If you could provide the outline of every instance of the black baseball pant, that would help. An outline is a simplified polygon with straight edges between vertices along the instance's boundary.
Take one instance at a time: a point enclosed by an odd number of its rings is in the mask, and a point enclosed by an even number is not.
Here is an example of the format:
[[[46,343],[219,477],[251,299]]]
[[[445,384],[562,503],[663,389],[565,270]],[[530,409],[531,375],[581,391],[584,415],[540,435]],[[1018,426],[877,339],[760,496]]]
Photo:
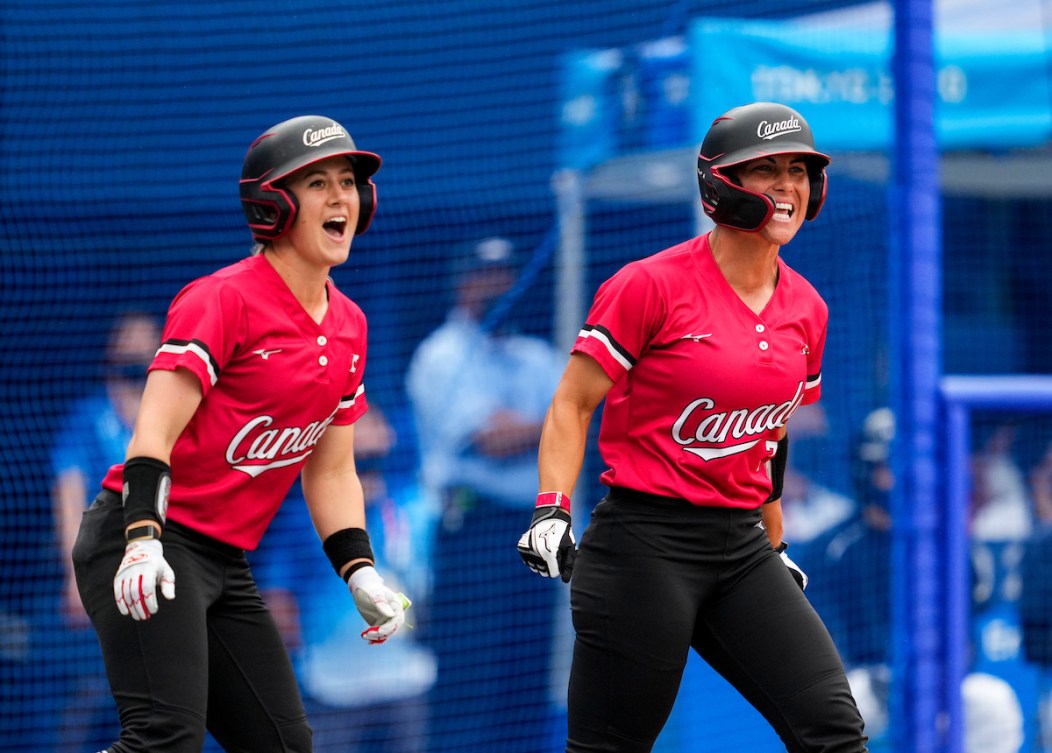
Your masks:
[[[256,587],[244,553],[170,521],[163,534],[164,555],[176,575],[176,598],[169,602],[158,594],[159,612],[147,620],[138,622],[120,614],[114,600],[112,582],[124,552],[122,503],[118,495],[104,490],[84,515],[72,556],[80,594],[100,640],[111,689],[119,711],[122,728],[120,739],[108,749],[114,753],[200,753],[207,729],[228,753],[311,753],[311,733],[288,654],[275,624]]]
[[[569,687],[568,753],[648,753],[674,706],[689,649],[694,649],[770,722],[790,753],[865,753],[863,722],[849,688],[842,662],[824,625],[759,527],[760,511],[692,506],[685,502],[614,488],[595,509],[582,539],[571,583],[571,603],[576,636]]]

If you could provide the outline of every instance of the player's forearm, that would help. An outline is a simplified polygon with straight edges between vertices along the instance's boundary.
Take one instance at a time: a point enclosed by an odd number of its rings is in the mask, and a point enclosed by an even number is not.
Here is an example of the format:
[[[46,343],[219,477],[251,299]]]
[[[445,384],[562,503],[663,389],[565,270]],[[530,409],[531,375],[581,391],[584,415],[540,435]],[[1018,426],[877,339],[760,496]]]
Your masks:
[[[306,502],[315,528],[320,538],[324,540],[334,532],[349,528],[366,528],[364,493],[358,476],[352,472],[337,474],[315,474],[305,469],[302,478],[302,485]]]
[[[355,453],[354,437],[356,428],[352,425],[329,426],[305,464],[301,473],[302,488],[311,517],[318,534],[324,540],[333,533],[344,529],[365,527],[364,495],[361,482],[357,475],[353,460]]]
[[[571,356],[554,396],[545,419],[540,442],[538,463],[539,471],[539,492],[560,492],[572,496],[583,462],[589,427],[593,414],[614,383],[603,371],[599,364],[589,356],[579,353]]]
[[[591,413],[582,411],[571,404],[555,399],[552,404],[544,423],[538,451],[539,492],[560,491],[572,497],[583,462]]]
[[[782,513],[781,500],[779,499],[763,505],[761,509],[763,522],[769,539],[773,548],[777,548],[781,544],[784,532],[783,527],[783,517]]]

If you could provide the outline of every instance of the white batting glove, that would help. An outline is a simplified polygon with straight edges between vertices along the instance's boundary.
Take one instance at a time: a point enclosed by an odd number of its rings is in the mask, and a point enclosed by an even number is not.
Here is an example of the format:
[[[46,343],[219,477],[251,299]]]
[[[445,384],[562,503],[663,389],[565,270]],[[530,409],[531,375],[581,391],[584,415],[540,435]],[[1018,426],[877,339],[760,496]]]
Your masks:
[[[517,547],[523,561],[530,569],[544,577],[552,578],[559,577],[565,582],[570,581],[576,555],[576,544],[571,525],[570,498],[559,492],[539,493],[530,527],[519,539]]]
[[[137,621],[146,620],[158,612],[157,588],[165,599],[171,600],[175,598],[175,574],[163,555],[163,548],[159,539],[145,539],[128,544],[113,582],[114,597],[120,613]]]
[[[808,582],[808,577],[800,567],[788,557],[785,551],[788,547],[787,543],[783,541],[775,550],[777,552],[802,591],[806,589]]]
[[[362,638],[373,644],[384,643],[405,621],[404,605],[408,600],[385,585],[383,579],[371,565],[357,569],[349,578],[348,585],[358,611],[370,627],[361,633]]]

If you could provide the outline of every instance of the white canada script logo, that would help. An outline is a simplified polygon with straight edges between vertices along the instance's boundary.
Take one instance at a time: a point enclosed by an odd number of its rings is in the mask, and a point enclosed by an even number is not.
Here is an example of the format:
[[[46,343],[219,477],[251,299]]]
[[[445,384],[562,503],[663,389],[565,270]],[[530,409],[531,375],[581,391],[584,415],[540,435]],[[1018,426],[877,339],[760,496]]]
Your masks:
[[[792,400],[779,404],[766,404],[753,409],[738,409],[727,411],[712,411],[716,401],[706,397],[698,398],[686,406],[672,427],[672,438],[686,451],[694,454],[706,461],[738,454],[754,447],[767,432],[785,425],[802,400],[804,383],[800,382]]]
[[[310,423],[303,427],[272,427],[274,420],[271,416],[264,415],[253,418],[238,431],[227,447],[225,458],[232,468],[243,472],[254,478],[269,470],[299,463],[309,456],[335,416],[335,411],[327,419]]]
[[[757,134],[761,139],[768,140],[790,133],[800,132],[802,129],[799,119],[792,117],[785,120],[773,122],[765,121],[761,121],[758,125],[757,130]]]
[[[303,144],[309,147],[316,147],[335,139],[341,138],[346,136],[345,130],[338,124],[334,123],[329,126],[321,129],[307,128],[303,134]]]

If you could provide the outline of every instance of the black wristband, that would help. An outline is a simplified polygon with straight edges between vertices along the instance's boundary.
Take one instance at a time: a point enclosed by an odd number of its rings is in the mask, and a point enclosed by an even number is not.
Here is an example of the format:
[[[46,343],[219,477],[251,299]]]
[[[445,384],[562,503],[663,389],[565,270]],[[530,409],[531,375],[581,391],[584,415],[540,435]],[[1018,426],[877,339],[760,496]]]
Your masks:
[[[125,462],[123,472],[123,490],[122,497],[125,525],[148,519],[154,521],[163,527],[166,517],[171,484],[171,468],[167,463],[150,457],[134,457]]]
[[[375,560],[368,533],[363,528],[347,528],[335,532],[326,538],[323,543],[323,548],[337,574],[341,576],[346,581],[354,571],[362,567],[372,565]],[[367,561],[357,563],[348,569],[346,573],[340,573],[344,566],[349,562],[363,559]]]
[[[772,490],[765,503],[772,502],[781,498],[783,491],[785,471],[787,466],[788,448],[788,435],[781,437],[777,444],[777,450],[770,463]]]
[[[127,543],[131,543],[135,541],[153,539],[160,539],[159,534],[154,526],[150,524],[143,525],[127,529],[125,533],[125,539]]]

